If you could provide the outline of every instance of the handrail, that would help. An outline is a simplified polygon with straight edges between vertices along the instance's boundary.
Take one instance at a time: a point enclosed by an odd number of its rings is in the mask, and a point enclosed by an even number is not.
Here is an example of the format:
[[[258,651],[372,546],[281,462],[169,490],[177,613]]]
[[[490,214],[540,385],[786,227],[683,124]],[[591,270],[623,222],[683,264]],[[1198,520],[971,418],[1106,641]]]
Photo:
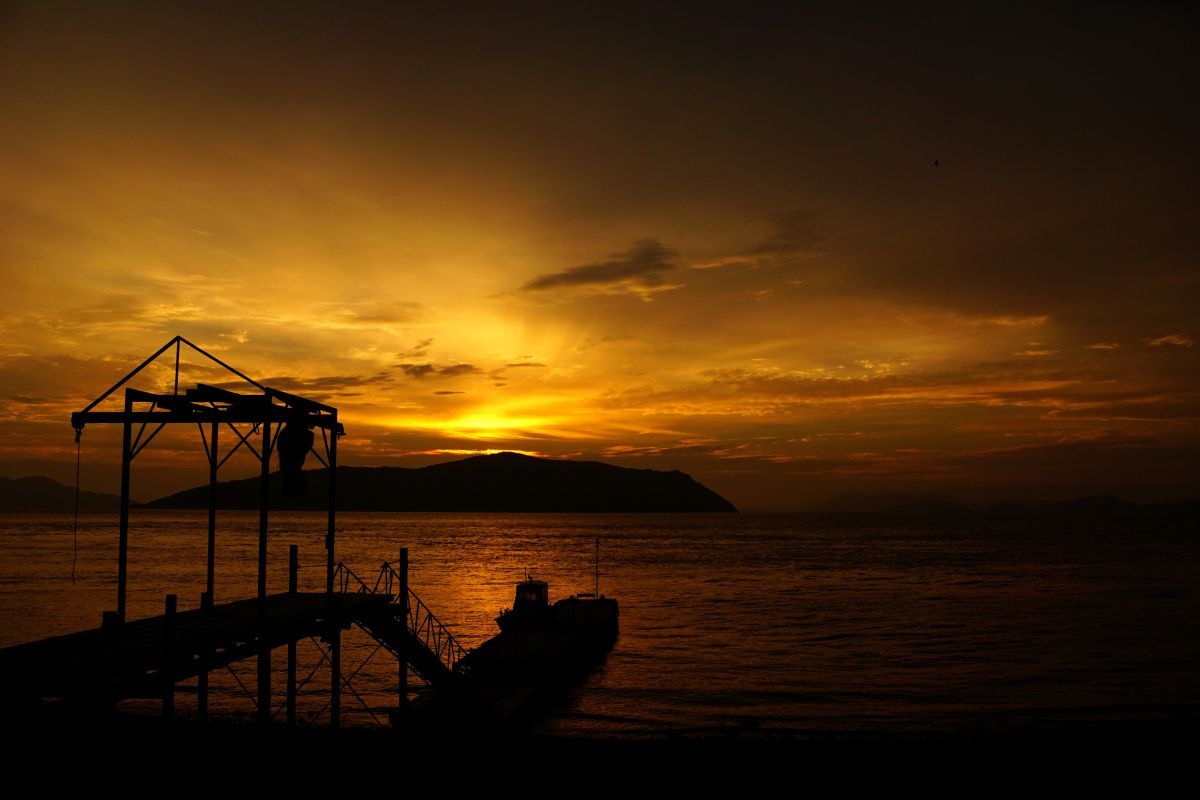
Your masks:
[[[408,590],[408,615],[407,626],[410,632],[420,640],[453,672],[457,670],[459,664],[467,652],[455,638],[447,626],[439,620],[429,607],[423,602],[410,586]],[[376,582],[376,592],[382,583],[384,593],[395,596],[401,577],[393,563],[384,562]]]
[[[357,594],[366,593],[372,594],[377,593],[375,589],[369,586],[344,562],[339,562],[336,567],[334,573],[334,582],[338,592],[344,594],[349,593],[353,593]],[[353,592],[350,592],[351,580],[357,585]]]
[[[452,672],[456,672],[467,651],[455,638],[447,626],[439,619],[409,586],[407,608],[399,614],[407,617],[404,622],[409,633],[418,639],[429,650]],[[343,562],[339,562],[335,569],[335,585],[339,593],[370,594],[383,594],[395,598],[400,584],[400,576],[393,563],[383,562],[374,584],[368,584]]]

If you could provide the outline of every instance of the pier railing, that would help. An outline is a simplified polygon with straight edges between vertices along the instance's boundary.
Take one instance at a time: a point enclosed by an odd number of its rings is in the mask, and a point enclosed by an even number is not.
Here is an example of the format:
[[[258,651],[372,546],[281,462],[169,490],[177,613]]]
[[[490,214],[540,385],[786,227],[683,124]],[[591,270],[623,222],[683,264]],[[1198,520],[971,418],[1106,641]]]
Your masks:
[[[408,587],[408,628],[413,635],[425,644],[452,672],[456,672],[460,662],[467,652],[455,638],[447,626],[439,620],[413,590]],[[381,589],[385,594],[396,595],[401,583],[399,572],[393,563],[385,562],[382,566],[376,582],[376,593]]]
[[[441,622],[413,590],[408,587],[407,617],[404,621],[408,632],[425,646],[450,672],[457,672],[459,664],[468,651],[455,638],[446,625]],[[396,598],[403,582],[394,563],[384,562],[373,583],[365,581],[343,562],[339,562],[335,570],[335,585],[340,593],[351,593],[384,594]]]
[[[372,594],[376,593],[374,589],[360,578],[345,562],[339,562],[335,568],[334,577],[334,582],[337,592],[344,594],[352,594],[365,593]]]

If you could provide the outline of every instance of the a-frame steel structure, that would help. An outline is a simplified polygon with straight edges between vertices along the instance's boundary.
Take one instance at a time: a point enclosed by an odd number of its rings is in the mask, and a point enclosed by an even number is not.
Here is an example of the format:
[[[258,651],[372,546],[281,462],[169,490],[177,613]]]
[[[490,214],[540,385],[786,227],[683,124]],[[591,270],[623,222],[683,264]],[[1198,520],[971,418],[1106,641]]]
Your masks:
[[[279,448],[281,433],[291,442],[304,441],[308,450],[328,469],[328,523],[326,541],[326,591],[334,602],[337,438],[345,434],[334,407],[262,385],[181,336],[174,337],[85,408],[70,415],[77,442],[87,424],[121,424],[123,428],[121,472],[117,607],[109,624],[125,623],[128,562],[130,479],[132,461],[167,424],[197,425],[209,464],[209,504],[206,590],[203,605],[213,605],[215,569],[217,478],[219,468],[239,449],[246,446],[261,462],[257,593],[264,629],[268,540],[269,479],[272,454]],[[200,383],[180,393],[179,378],[181,348],[185,346],[223,368],[255,391],[241,392]],[[125,387],[123,411],[99,411],[95,408],[174,347],[174,382],[171,394],[160,394]],[[262,630],[258,671],[259,713],[269,713],[270,653]],[[237,442],[222,458],[219,448],[221,428],[231,430]],[[316,437],[303,432],[320,429],[324,455],[315,448]],[[251,425],[249,432],[240,431],[237,425]],[[260,434],[259,447],[251,440]]]

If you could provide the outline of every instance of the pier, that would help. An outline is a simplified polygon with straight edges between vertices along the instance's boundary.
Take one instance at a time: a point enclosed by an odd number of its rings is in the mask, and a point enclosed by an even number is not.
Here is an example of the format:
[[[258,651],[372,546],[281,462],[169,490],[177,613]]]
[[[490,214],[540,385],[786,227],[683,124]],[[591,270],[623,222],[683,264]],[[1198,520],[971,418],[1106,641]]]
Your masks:
[[[286,698],[287,722],[294,725],[296,695],[295,644],[308,637],[319,638],[328,645],[331,678],[329,703],[331,726],[339,725],[341,689],[340,632],[356,624],[427,683],[452,692],[459,680],[458,666],[465,653],[449,631],[405,584],[406,550],[398,564],[384,564],[373,584],[363,581],[342,563],[335,569],[335,592],[296,592],[294,545],[291,591],[176,613],[174,595],[167,595],[164,615],[119,623],[110,618],[102,627],[0,649],[0,709],[31,709],[49,701],[61,703],[74,710],[98,709],[128,698],[161,698],[164,717],[173,714],[175,685],[198,677],[197,718],[207,717],[207,673],[243,660],[255,659],[278,648],[288,647]],[[401,669],[397,706],[402,711],[407,699],[406,669]],[[273,716],[269,707],[262,708],[265,722]]]
[[[0,688],[0,702],[9,707],[24,702],[58,699],[81,706],[110,703],[133,697],[169,696],[174,684],[257,655],[261,643],[256,635],[260,624],[258,599],[250,599],[174,614],[163,615],[22,644],[0,650],[0,671],[5,683]],[[347,627],[354,619],[377,610],[388,599],[381,596],[350,597],[343,603],[331,603],[324,593],[283,594],[268,595],[265,606],[268,634],[265,644],[272,649],[313,635],[329,639],[333,630]]]
[[[337,441],[345,433],[335,407],[261,384],[180,336],[174,337],[71,418],[77,449],[86,425],[119,424],[122,430],[116,609],[105,612],[98,628],[0,649],[0,709],[33,709],[49,702],[85,709],[110,706],[123,698],[162,697],[163,716],[173,716],[176,683],[197,678],[197,718],[208,716],[208,673],[245,659],[257,661],[256,717],[263,725],[272,721],[272,650],[287,647],[287,723],[296,724],[296,644],[304,638],[318,638],[325,643],[324,656],[329,662],[330,727],[339,726],[342,688],[341,631],[357,624],[398,659],[398,711],[407,709],[409,667],[424,681],[446,688],[456,681],[464,649],[408,586],[407,549],[402,549],[397,564],[385,563],[370,583],[336,560],[336,489]],[[163,615],[137,620],[126,619],[132,466],[135,459],[167,425],[196,426],[209,470],[209,497],[206,582],[199,609],[177,612],[177,595],[165,595]],[[291,546],[289,592],[267,595],[271,458],[277,456],[285,494],[303,494],[307,488],[302,466],[310,454],[329,472],[324,593],[297,592],[298,552]],[[218,471],[238,451],[252,454],[260,466],[257,596],[218,603],[214,597]],[[230,380],[224,385],[203,384],[181,388],[180,373],[184,348],[223,370]],[[153,392],[127,385],[162,358],[174,354],[171,392]],[[143,376],[162,388],[161,367]],[[227,385],[247,385],[251,391],[234,392]],[[124,387],[122,404],[115,394]]]

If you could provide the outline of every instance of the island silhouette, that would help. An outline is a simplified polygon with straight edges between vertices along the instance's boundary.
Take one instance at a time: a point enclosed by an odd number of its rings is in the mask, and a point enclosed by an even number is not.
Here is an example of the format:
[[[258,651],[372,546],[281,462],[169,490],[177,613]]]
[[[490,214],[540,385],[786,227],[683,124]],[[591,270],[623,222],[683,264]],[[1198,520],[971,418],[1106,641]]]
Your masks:
[[[338,467],[338,509],[356,511],[547,512],[568,513],[609,512],[737,512],[733,505],[683,472],[625,468],[599,462],[539,458],[505,451],[417,468],[389,467]],[[309,491],[303,496],[283,496],[280,473],[270,475],[271,507],[282,510],[320,510],[326,507],[328,473],[324,468],[305,471]],[[216,493],[219,507],[227,509],[257,509],[259,501],[259,477],[220,482]],[[208,507],[208,488],[206,484],[146,503],[151,508],[191,509]]]
[[[385,511],[502,511],[730,512],[738,510],[721,496],[679,471],[636,470],[600,463],[537,458],[506,452],[411,469],[384,467],[339,467],[339,508],[346,510]],[[813,515],[859,515],[891,519],[958,521],[985,520],[1136,520],[1195,528],[1200,517],[1200,499],[1144,504],[1130,502],[1107,494],[1050,502],[1037,502],[1015,499],[973,506],[937,495],[850,492],[808,507],[783,512]],[[76,501],[75,489],[43,475],[17,478],[0,477],[0,511],[70,513]],[[272,507],[291,510],[323,510],[327,489],[324,469],[305,471],[310,493],[300,497],[284,497],[278,472],[271,474]],[[219,483],[218,506],[228,509],[257,509],[258,477]],[[208,508],[208,486],[198,486],[147,503],[133,502],[132,506],[171,509]],[[100,512],[119,508],[119,495],[82,490],[79,494],[79,511]]]

